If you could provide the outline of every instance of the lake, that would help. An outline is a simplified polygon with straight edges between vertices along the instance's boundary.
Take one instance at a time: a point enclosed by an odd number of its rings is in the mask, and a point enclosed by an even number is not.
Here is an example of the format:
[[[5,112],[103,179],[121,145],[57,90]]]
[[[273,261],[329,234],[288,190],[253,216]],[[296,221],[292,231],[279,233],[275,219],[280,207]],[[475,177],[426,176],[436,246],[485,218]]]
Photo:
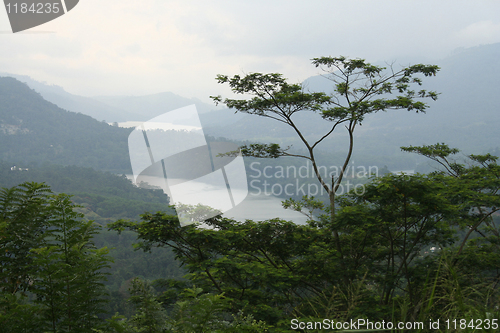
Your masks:
[[[223,217],[232,218],[238,221],[243,221],[247,219],[259,221],[275,218],[279,218],[292,221],[298,224],[305,224],[307,217],[304,215],[298,212],[283,208],[281,203],[284,199],[270,195],[260,194],[249,192],[245,199],[235,207],[224,212]],[[197,184],[191,181],[191,186],[195,186],[194,191],[203,189],[206,184]],[[133,175],[126,175],[129,180],[133,181]],[[154,184],[154,180],[150,182]]]

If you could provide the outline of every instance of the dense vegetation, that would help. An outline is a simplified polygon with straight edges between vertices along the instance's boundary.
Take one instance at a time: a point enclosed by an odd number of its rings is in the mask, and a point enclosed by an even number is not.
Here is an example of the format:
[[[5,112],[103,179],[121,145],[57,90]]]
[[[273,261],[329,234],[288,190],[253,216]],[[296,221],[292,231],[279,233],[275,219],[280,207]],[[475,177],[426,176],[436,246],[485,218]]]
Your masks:
[[[91,237],[97,232],[95,223],[83,221],[66,195],[52,195],[47,185],[35,183],[25,183],[20,186],[2,190],[0,194],[0,249],[1,271],[0,286],[2,310],[1,315],[2,329],[9,332],[44,332],[48,331],[87,332],[100,323],[97,315],[103,312],[104,294],[104,274],[101,270],[108,265],[109,260],[107,248],[96,249]]]
[[[303,91],[299,85],[289,84],[278,74],[219,77],[220,82],[229,83],[236,92],[258,95],[250,100],[224,100],[239,111],[262,116],[280,117],[293,128],[306,148],[304,158],[317,167],[330,157],[314,150],[317,144],[305,138],[290,116],[299,111],[314,111],[330,122],[331,129],[317,138],[320,142],[334,131],[339,124],[347,125],[349,152],[338,175],[328,179],[317,172],[313,174],[328,194],[327,200],[309,195],[287,199],[282,205],[308,215],[308,224],[298,225],[278,218],[260,222],[239,222],[218,216],[206,220],[207,229],[194,224],[182,227],[162,191],[135,188],[126,178],[75,166],[58,166],[29,162],[32,158],[21,144],[19,152],[3,145],[4,158],[16,156],[20,169],[4,162],[0,163],[0,270],[0,328],[10,332],[320,332],[340,328],[334,323],[359,323],[348,328],[372,331],[360,322],[391,323],[393,332],[493,332],[498,331],[500,266],[500,168],[493,154],[463,155],[444,144],[403,147],[404,151],[432,160],[441,169],[427,174],[386,174],[362,180],[363,190],[340,195],[337,188],[347,179],[354,139],[354,130],[368,114],[391,108],[424,111],[428,106],[416,98],[437,97],[435,92],[411,90],[410,85],[423,83],[413,74],[434,75],[438,66],[412,66],[384,77],[382,68],[368,64],[360,59],[348,60],[341,58],[316,58],[317,65],[333,65],[346,70],[346,80],[335,85],[337,97]],[[6,104],[20,99],[8,107],[22,112],[62,112],[45,103],[45,111],[36,97],[24,98],[16,95],[23,87],[12,81],[13,90],[7,85],[0,96]],[[14,145],[16,139],[36,133],[36,126],[2,109],[1,131]],[[300,154],[276,144],[249,143],[241,148],[246,156],[276,158],[280,156],[296,157]],[[42,146],[34,154],[43,161],[58,156],[45,154]],[[365,78],[365,84],[350,86],[352,76]],[[83,166],[94,155],[82,150]],[[417,327],[400,327],[398,323],[422,323]],[[392,90],[399,91],[399,95],[388,98]],[[44,135],[32,137],[47,143]],[[44,130],[57,130],[49,124]],[[297,165],[291,160],[282,165]],[[338,102],[345,97],[346,105]],[[275,175],[273,181],[283,180]],[[104,226],[109,230],[98,232]]]
[[[145,212],[167,211],[175,213],[168,205],[168,197],[160,190],[139,188],[135,186],[125,177],[76,166],[64,166],[45,164],[37,164],[17,166],[14,170],[12,164],[0,161],[0,187],[10,188],[25,182],[43,182],[50,187],[53,192],[70,194],[72,203],[79,206],[73,206],[74,211],[82,214],[85,221],[93,221],[102,227],[120,218],[138,219]],[[131,313],[131,309],[126,303],[128,285],[132,279],[138,276],[149,279],[167,277],[178,278],[183,276],[184,272],[175,261],[172,251],[165,249],[157,249],[149,254],[133,250],[132,244],[136,237],[130,233],[125,233],[120,236],[103,228],[99,228],[98,233],[94,235],[93,240],[97,247],[107,247],[110,255],[114,260],[105,271],[112,272],[105,283],[111,301],[104,306],[112,313],[119,311],[125,314]]]
[[[213,295],[223,295],[231,301],[230,313],[242,311],[267,324],[270,331],[288,331],[293,318],[305,323],[326,319],[340,321],[363,319],[391,322],[425,322],[450,319],[487,320],[498,318],[500,238],[498,212],[500,205],[500,168],[496,163],[497,157],[490,155],[471,155],[466,163],[448,162],[457,151],[442,145],[406,148],[442,162],[445,171],[415,176],[390,174],[371,180],[363,194],[352,193],[339,199],[340,204],[333,224],[323,204],[307,197],[291,206],[306,212],[324,211],[318,220],[311,213],[308,225],[302,226],[278,219],[258,223],[250,221],[243,223],[217,217],[208,221],[213,229],[200,229],[193,226],[180,228],[176,216],[161,213],[144,215],[141,222],[122,221],[112,224],[114,230],[134,230],[140,237],[140,246],[146,250],[152,247],[171,247],[188,270],[189,283]],[[167,305],[175,299],[170,291],[165,292]],[[316,328],[303,331],[321,331]],[[490,332],[496,331],[490,324]]]
[[[82,211],[88,219],[94,220],[100,224],[104,225],[119,218],[138,218],[140,214],[149,211],[168,210],[168,197],[159,189],[147,189],[134,186],[124,175],[120,176],[83,167],[54,165],[46,163],[42,164],[27,164],[15,165],[0,160],[0,187],[11,187],[26,181],[45,182],[54,192],[65,193],[73,195],[72,201],[82,206]]]
[[[380,322],[421,322],[427,325],[440,319],[442,332],[446,331],[445,319],[464,318],[469,326],[482,320],[484,331],[495,331],[499,300],[500,234],[498,212],[500,205],[500,169],[493,155],[471,155],[463,162],[451,161],[459,151],[440,144],[431,146],[404,148],[441,162],[444,170],[426,175],[388,175],[370,180],[363,194],[351,193],[340,198],[335,221],[331,222],[327,208],[313,198],[307,197],[301,202],[292,202],[289,207],[309,213],[308,225],[298,225],[278,219],[242,223],[219,217],[205,221],[214,228],[180,227],[177,216],[161,212],[144,214],[139,222],[122,220],[109,225],[112,230],[135,232],[139,238],[138,247],[148,251],[166,247],[171,249],[189,273],[181,280],[175,271],[157,271],[163,278],[151,283],[142,279],[130,279],[137,272],[129,271],[130,282],[112,296],[114,306],[106,307],[107,296],[103,285],[105,269],[111,262],[107,249],[97,245],[96,225],[84,220],[66,195],[52,195],[46,185],[27,183],[2,191],[0,205],[1,292],[0,323],[14,332],[87,332],[91,328],[103,332],[243,332],[292,332],[292,323],[303,326],[303,332],[317,332],[319,327],[307,329],[308,322],[322,322],[324,332],[328,326],[322,320],[345,321],[362,319]],[[160,256],[145,270],[153,270],[164,264]],[[119,293],[130,295],[127,304],[120,299]],[[117,266],[111,274],[122,274]],[[420,331],[437,331],[426,326]],[[123,264],[127,258],[116,258]]]

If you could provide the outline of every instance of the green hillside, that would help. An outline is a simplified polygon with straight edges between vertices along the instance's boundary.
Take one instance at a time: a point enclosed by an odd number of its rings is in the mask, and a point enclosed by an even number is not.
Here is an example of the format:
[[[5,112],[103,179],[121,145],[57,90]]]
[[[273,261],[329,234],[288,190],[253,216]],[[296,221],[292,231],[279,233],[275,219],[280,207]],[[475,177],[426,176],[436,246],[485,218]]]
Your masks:
[[[12,187],[27,181],[44,182],[51,187],[54,192],[74,195],[72,201],[84,207],[80,210],[89,219],[94,220],[102,225],[106,225],[110,221],[114,221],[119,218],[139,218],[139,215],[147,211],[153,212],[170,210],[168,206],[168,196],[161,190],[147,189],[135,187],[125,176],[119,176],[106,172],[97,171],[93,169],[74,166],[64,166],[47,164],[39,165],[25,165],[21,168],[0,160],[0,187]]]
[[[83,166],[120,173],[131,173],[127,145],[127,139],[131,130],[114,127],[85,115],[69,112],[45,100],[41,96],[26,85],[12,78],[6,77],[0,77],[0,159],[18,164],[37,163],[48,161],[54,164]]]

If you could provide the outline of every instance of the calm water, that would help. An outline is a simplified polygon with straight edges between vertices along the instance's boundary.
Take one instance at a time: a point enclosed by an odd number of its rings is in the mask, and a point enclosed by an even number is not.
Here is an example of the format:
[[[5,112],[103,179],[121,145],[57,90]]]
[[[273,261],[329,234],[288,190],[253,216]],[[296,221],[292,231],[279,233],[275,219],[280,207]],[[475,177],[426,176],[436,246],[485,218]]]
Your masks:
[[[280,218],[286,220],[290,220],[298,224],[304,224],[308,218],[305,215],[282,207],[281,202],[283,199],[262,194],[248,193],[245,199],[235,207],[225,212],[223,216],[234,219],[239,221],[243,221],[247,219],[259,221],[275,218]],[[127,175],[127,179],[133,180],[133,175]],[[199,184],[199,191],[206,185],[204,184]],[[196,191],[197,187],[192,190]]]
[[[283,199],[272,196],[267,196],[262,194],[257,196],[250,193],[243,202],[234,208],[224,213],[224,216],[241,221],[248,219],[259,221],[278,217],[286,220],[290,220],[298,224],[305,224],[307,219],[305,215],[282,207],[281,202]]]

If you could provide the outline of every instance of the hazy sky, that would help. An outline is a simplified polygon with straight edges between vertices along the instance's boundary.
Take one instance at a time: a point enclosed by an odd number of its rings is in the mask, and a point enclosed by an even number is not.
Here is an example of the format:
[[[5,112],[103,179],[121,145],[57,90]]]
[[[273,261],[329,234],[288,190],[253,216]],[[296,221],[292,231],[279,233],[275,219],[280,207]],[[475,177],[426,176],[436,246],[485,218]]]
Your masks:
[[[358,57],[376,61],[413,58],[434,61],[447,55],[457,48],[500,42],[500,1],[493,0],[457,1],[374,1],[280,0],[228,1],[110,0],[81,0],[75,8],[60,18],[22,33],[12,34],[5,9],[0,7],[0,72],[28,75],[35,79],[64,87],[69,92],[86,96],[99,95],[139,95],[170,91],[186,97],[197,97],[207,102],[209,95],[228,93],[226,88],[217,84],[214,78],[218,74],[239,74],[251,72],[280,72],[296,83],[319,72],[310,63],[310,58],[328,55]]]

